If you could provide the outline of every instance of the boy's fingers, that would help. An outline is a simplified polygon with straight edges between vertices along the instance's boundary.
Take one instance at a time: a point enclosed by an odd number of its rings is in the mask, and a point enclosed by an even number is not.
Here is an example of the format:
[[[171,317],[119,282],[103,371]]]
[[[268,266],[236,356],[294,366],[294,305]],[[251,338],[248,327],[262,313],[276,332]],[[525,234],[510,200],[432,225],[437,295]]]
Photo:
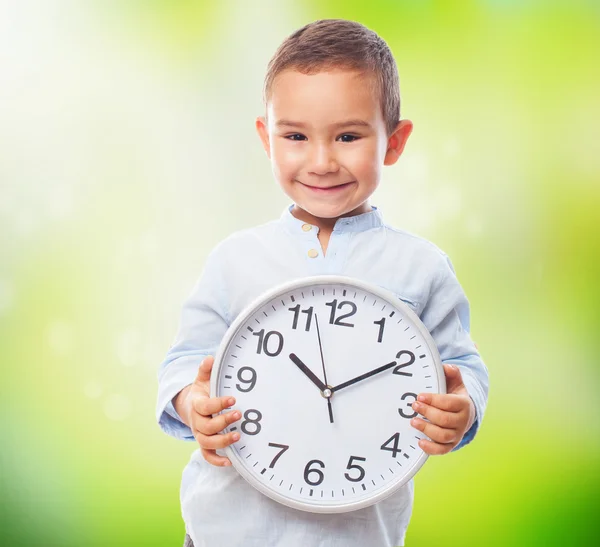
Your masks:
[[[434,424],[415,418],[411,420],[411,425],[428,436],[432,441],[443,444],[452,443],[456,443],[458,434],[457,429],[447,429],[441,428]]]
[[[423,450],[425,452],[430,455],[441,455],[449,453],[452,450],[453,446],[452,444],[442,444],[423,439],[419,440],[419,445]]]
[[[441,410],[432,406],[417,402],[412,404],[412,408],[432,423],[440,427],[447,429],[451,429],[456,428],[459,424],[460,418],[458,413]]]
[[[214,361],[213,355],[208,357],[204,358],[200,364],[194,383],[202,383],[210,381],[210,375]]]
[[[198,431],[195,436],[196,439],[201,448],[211,449],[211,450],[224,448],[239,440],[240,434],[236,432],[225,434],[206,435]]]
[[[465,404],[462,397],[454,394],[440,394],[424,393],[418,395],[418,402],[422,402],[443,410],[453,412],[457,412],[463,409]]]
[[[226,457],[221,456],[217,455],[215,450],[211,450],[202,448],[201,452],[205,460],[209,463],[216,466],[223,467],[231,466],[230,460]]]
[[[207,435],[211,435],[216,434],[222,431],[225,427],[241,418],[241,414],[238,410],[218,415],[213,418],[208,420],[204,425],[201,432]]]
[[[226,396],[221,397],[205,398],[198,398],[193,403],[194,410],[201,415],[206,417],[210,417],[214,414],[221,412],[221,411],[234,405],[236,401],[234,397]]]

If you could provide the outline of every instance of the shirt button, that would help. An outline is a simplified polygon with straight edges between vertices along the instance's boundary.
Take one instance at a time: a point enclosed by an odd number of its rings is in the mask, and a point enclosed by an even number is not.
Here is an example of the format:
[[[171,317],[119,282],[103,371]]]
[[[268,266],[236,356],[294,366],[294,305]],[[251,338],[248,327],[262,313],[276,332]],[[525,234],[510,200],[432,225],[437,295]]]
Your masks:
[[[302,226],[302,230],[306,232],[310,231],[312,229],[312,225],[308,224],[303,224]]]
[[[316,258],[318,255],[319,254],[317,250],[314,249],[310,249],[308,252],[308,256],[311,258]]]

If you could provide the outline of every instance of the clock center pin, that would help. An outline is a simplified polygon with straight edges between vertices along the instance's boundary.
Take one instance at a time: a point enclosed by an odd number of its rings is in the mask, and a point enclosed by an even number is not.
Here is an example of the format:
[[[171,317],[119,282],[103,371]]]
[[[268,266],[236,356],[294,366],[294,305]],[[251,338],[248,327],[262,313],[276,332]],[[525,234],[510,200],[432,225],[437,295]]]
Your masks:
[[[333,393],[331,389],[331,386],[329,386],[321,392],[321,394],[324,398],[328,399],[332,397]]]

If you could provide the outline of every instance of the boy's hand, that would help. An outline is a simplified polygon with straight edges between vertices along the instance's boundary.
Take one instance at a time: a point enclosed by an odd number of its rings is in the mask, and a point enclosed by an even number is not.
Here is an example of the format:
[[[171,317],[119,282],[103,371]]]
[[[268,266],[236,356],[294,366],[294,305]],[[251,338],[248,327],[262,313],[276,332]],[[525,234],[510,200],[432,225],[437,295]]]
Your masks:
[[[417,418],[411,419],[411,425],[428,436],[432,441],[423,439],[419,441],[419,445],[428,455],[437,455],[446,454],[459,444],[464,435],[475,421],[476,413],[474,405],[463,382],[460,371],[457,366],[444,364],[447,387],[447,394],[439,394],[423,393],[418,395],[418,400],[413,403],[412,408],[429,421]]]
[[[175,407],[177,411],[191,429],[193,434],[201,449],[202,454],[206,461],[216,466],[230,466],[231,462],[227,457],[216,455],[216,449],[224,448],[239,440],[240,436],[238,432],[219,434],[225,427],[241,418],[241,413],[236,410],[213,417],[211,416],[235,404],[235,398],[229,396],[221,397],[210,397],[210,376],[214,360],[213,356],[209,356],[204,359],[200,365],[194,383],[184,388],[176,398]]]

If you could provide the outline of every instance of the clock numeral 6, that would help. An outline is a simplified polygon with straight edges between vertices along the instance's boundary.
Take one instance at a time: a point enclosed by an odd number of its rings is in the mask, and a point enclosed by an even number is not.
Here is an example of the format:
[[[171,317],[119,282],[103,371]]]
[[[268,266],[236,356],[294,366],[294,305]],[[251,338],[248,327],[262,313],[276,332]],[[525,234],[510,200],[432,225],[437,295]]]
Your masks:
[[[400,433],[396,433],[382,444],[380,448],[384,450],[392,452],[392,455],[395,459],[398,452],[399,453],[402,451],[398,447],[399,440],[400,436]],[[391,443],[393,443],[393,446],[387,446]]]
[[[241,392],[249,392],[255,387],[257,375],[255,370],[249,366],[242,367],[238,370],[237,377],[241,383],[246,384],[250,384],[249,386],[245,387],[239,384],[240,383],[236,384],[236,388]],[[250,378],[248,379],[244,378],[243,375],[246,371],[250,371]]]
[[[256,435],[260,432],[261,428],[260,420],[262,419],[262,413],[255,409],[248,409],[244,414],[245,419],[241,424],[241,428],[244,433],[248,435]],[[252,419],[251,414],[257,415]],[[250,427],[247,425],[250,424]]]
[[[327,306],[331,306],[331,310],[329,322],[330,324],[334,324],[339,326],[354,327],[354,324],[350,323],[343,322],[342,320],[353,315],[357,312],[357,305],[350,301],[343,301],[338,304],[338,300],[334,299],[333,301],[325,303]],[[350,306],[351,311],[340,316],[336,318],[336,309],[340,311],[343,306]]]
[[[412,403],[417,400],[417,395],[414,393],[406,392],[400,399],[404,401],[408,397],[412,397],[414,401],[408,401],[405,406],[411,410],[412,410]],[[402,408],[398,408],[399,413],[403,418],[410,419],[416,417],[418,413],[414,411],[410,413],[405,413]]]
[[[306,483],[313,486],[317,486],[321,484],[324,480],[324,476],[323,472],[319,469],[315,468],[311,469],[311,465],[316,464],[320,466],[323,470],[325,468],[325,464],[319,460],[311,460],[306,464],[304,471],[304,479]],[[316,474],[318,478],[314,481],[310,479],[310,474]]]
[[[260,354],[264,351],[265,354],[271,357],[278,356],[281,352],[283,348],[284,341],[283,337],[281,333],[277,331],[268,331],[265,336],[265,331],[266,330],[262,329],[257,332],[253,332],[253,335],[258,337],[257,354]],[[269,351],[269,341],[273,336],[278,340],[274,343],[277,345],[275,351]],[[270,345],[273,347],[273,344]]]
[[[347,469],[355,469],[359,471],[359,476],[355,478],[351,477],[348,473],[343,474],[347,480],[353,482],[359,482],[363,480],[365,476],[365,471],[360,465],[353,464],[353,460],[362,461],[366,461],[366,458],[351,456],[347,465]]]
[[[404,355],[408,356],[408,362],[404,363],[400,363],[399,365],[394,368],[393,373],[394,374],[412,377],[412,373],[407,372],[403,372],[401,369],[411,365],[415,362],[415,355],[411,352],[407,350],[402,350],[396,354],[396,358],[399,359]]]

